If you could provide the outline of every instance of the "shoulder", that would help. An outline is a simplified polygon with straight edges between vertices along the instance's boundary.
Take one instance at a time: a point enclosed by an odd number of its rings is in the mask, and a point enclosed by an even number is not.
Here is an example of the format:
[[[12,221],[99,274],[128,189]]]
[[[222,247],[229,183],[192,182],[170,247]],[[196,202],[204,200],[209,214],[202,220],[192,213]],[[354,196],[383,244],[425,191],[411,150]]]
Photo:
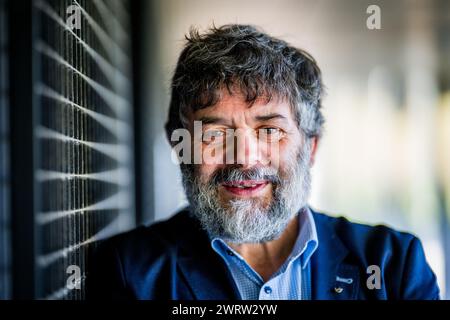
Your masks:
[[[99,243],[99,249],[115,249],[121,256],[125,255],[131,257],[142,257],[143,252],[154,255],[166,254],[174,249],[184,236],[194,235],[197,228],[195,221],[189,215],[187,210],[182,210],[166,220],[161,221],[148,225],[143,225],[129,231],[114,236],[104,240]]]
[[[385,289],[390,295],[403,299],[439,299],[439,291],[436,281],[436,277],[427,262],[421,241],[413,234],[396,230],[384,225],[370,225],[352,222],[342,217],[334,217],[321,213],[312,212],[315,221],[319,240],[319,248],[328,252],[337,242],[341,243],[347,252],[347,262],[359,266],[365,275],[368,266],[378,266],[383,276]]]
[[[87,299],[152,299],[170,296],[168,286],[156,286],[160,282],[170,283],[177,249],[179,243],[190,241],[201,233],[195,231],[196,225],[184,209],[167,220],[147,226],[141,226],[132,230],[98,242],[95,247],[90,253],[86,284],[87,284]]]
[[[419,239],[416,236],[408,232],[400,231],[384,225],[371,225],[353,222],[343,217],[335,217],[322,213],[314,212],[313,215],[318,231],[318,233],[323,235],[327,232],[332,232],[350,249],[358,250],[360,248],[367,248],[374,246],[377,248],[381,248],[390,247],[394,250],[407,247]]]

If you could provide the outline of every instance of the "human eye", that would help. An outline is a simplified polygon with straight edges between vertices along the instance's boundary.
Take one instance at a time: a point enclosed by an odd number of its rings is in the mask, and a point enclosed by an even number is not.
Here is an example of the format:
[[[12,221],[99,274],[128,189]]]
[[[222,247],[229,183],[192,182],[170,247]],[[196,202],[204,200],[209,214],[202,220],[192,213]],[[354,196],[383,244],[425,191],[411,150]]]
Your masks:
[[[225,132],[223,130],[215,129],[211,129],[204,131],[202,135],[202,141],[207,144],[212,143],[218,143],[222,142],[225,136]]]
[[[281,139],[284,135],[283,131],[281,129],[274,127],[263,127],[258,130],[258,133],[259,139],[269,141],[277,141]]]

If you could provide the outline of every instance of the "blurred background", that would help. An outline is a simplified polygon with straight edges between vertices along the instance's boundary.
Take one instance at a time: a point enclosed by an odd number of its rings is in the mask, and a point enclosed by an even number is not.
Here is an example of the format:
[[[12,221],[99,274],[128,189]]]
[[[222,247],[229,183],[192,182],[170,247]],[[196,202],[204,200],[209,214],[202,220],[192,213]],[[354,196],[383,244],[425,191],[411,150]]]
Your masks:
[[[98,240],[141,224],[165,219],[186,204],[178,168],[170,160],[170,148],[163,129],[168,110],[170,79],[186,33],[192,25],[204,30],[211,26],[232,23],[253,24],[313,54],[322,70],[327,94],[323,102],[326,125],[313,173],[312,208],[334,215],[342,215],[354,221],[373,224],[380,223],[418,235],[423,243],[428,261],[438,277],[442,298],[450,297],[450,0],[410,0],[388,1],[343,0],[223,1],[199,0],[129,1],[123,0],[61,1],[16,1],[0,0],[1,52],[0,82],[1,86],[0,115],[0,298],[84,299],[83,284],[89,251]],[[80,290],[67,288],[68,268],[71,264],[80,267]],[[380,29],[369,29],[367,21],[374,13],[366,11],[373,4],[380,9]],[[67,19],[79,13],[81,25],[72,28]]]

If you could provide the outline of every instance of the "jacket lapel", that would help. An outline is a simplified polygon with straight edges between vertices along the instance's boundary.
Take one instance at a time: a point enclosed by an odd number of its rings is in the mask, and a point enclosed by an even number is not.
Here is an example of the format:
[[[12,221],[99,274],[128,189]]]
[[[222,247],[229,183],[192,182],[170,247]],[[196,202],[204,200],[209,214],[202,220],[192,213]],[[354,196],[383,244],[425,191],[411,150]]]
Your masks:
[[[311,294],[313,300],[347,300],[356,299],[359,288],[359,272],[357,266],[345,263],[345,259],[348,254],[348,250],[330,225],[328,219],[325,215],[313,213],[319,241],[319,245],[316,251],[311,258]]]
[[[206,234],[195,220],[186,214],[186,218],[178,228],[180,242],[179,240],[176,256],[177,264],[183,279],[188,286],[191,292],[191,297],[186,296],[186,291],[177,280],[176,299],[222,300],[234,299],[241,299],[237,288],[228,269],[217,254],[212,250],[209,240]]]

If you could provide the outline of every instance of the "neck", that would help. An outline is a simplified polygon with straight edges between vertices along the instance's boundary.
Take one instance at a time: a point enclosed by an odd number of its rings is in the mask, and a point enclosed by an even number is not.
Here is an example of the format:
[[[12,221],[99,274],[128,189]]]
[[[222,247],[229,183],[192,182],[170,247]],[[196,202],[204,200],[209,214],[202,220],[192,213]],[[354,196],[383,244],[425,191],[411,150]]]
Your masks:
[[[286,228],[283,232],[280,237],[274,240],[262,243],[246,243],[242,244],[228,243],[228,245],[238,252],[253,269],[263,278],[265,282],[281,267],[291,253],[297,238],[299,225],[298,224],[298,216],[295,216],[288,224]]]

